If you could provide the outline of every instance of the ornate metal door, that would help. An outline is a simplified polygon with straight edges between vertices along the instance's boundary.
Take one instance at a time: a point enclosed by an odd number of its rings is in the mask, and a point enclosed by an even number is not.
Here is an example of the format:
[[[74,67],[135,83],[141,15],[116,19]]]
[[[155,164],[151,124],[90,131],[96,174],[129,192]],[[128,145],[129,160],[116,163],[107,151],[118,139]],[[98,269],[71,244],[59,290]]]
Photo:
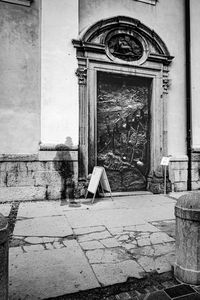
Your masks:
[[[97,164],[105,167],[111,187],[111,191],[125,191],[146,190],[147,176],[149,171],[150,161],[150,118],[151,86],[151,80],[139,77],[102,72],[98,72],[97,81]]]

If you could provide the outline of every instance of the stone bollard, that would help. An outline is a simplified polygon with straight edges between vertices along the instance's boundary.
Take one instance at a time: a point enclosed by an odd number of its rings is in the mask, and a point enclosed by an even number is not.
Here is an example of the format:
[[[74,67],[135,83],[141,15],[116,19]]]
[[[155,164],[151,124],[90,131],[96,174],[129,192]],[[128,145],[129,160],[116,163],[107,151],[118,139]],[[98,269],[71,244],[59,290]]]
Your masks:
[[[7,300],[8,298],[8,223],[5,217],[1,214],[0,215],[0,299],[3,300]]]
[[[174,269],[174,274],[178,281],[190,284],[199,285],[200,283],[200,192],[193,192],[182,196],[179,198],[175,207],[176,225],[176,257]]]

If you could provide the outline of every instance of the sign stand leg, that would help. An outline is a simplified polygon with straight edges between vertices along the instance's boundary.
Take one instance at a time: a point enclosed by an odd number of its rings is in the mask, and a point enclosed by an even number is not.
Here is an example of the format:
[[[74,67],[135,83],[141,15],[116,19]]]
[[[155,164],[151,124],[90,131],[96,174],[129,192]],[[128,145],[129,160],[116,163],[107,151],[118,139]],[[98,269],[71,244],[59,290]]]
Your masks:
[[[167,166],[164,166],[164,195],[166,195],[167,186],[166,179],[166,174]]]
[[[94,201],[96,195],[96,192],[95,192],[92,199],[91,203],[92,203],[93,205]]]

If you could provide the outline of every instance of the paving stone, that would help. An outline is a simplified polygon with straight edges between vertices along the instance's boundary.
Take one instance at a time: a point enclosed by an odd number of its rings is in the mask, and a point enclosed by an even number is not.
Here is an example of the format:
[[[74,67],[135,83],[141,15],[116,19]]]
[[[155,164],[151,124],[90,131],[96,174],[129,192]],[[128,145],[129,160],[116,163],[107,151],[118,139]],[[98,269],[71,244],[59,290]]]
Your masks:
[[[10,264],[10,284],[9,288],[10,300],[23,299],[44,299],[52,297],[57,297],[61,295],[77,292],[81,290],[85,290],[99,287],[99,284],[92,271],[80,247],[75,240],[68,241],[68,248],[56,249],[49,251],[38,251],[36,256],[34,251],[17,255],[11,251],[9,260]]]
[[[65,214],[69,222],[69,223],[73,229],[76,228],[91,227],[100,226],[104,225],[101,219],[99,218],[98,214],[99,213],[95,211],[81,210],[76,210],[72,211],[66,211]]]
[[[25,251],[25,252],[36,251],[40,251],[44,250],[44,249],[43,245],[38,245],[40,244],[36,245],[24,246],[23,247]]]
[[[59,238],[53,237],[42,237],[42,242],[45,243],[50,243],[56,241],[58,241]]]
[[[170,264],[165,257],[161,256],[163,257],[159,257],[155,258],[155,268],[156,270],[159,274],[173,270],[172,269],[172,268]]]
[[[125,234],[126,235],[121,235],[117,237],[118,241],[127,241],[129,239],[129,235]]]
[[[44,217],[25,220],[18,220],[16,223],[13,235],[28,236],[42,236],[40,237],[47,236],[54,236],[61,237],[68,236],[73,234],[72,230],[68,223],[66,218],[63,216],[54,216],[50,217]]]
[[[138,258],[140,259],[137,259],[138,264],[147,272],[150,272],[155,271],[155,262],[153,258],[154,257],[143,256],[141,257]]]
[[[171,298],[163,291],[157,291],[150,294],[150,295],[146,297],[146,300],[170,300]]]
[[[161,232],[154,232],[156,233],[152,233],[150,236],[150,240],[152,244],[156,244],[170,242],[174,242],[174,239],[170,237],[165,233]]]
[[[84,249],[82,250],[86,250],[101,249],[105,247],[98,241],[90,241],[86,242],[80,243],[80,246]]]
[[[121,227],[141,224],[145,224],[145,222],[140,213],[134,209],[115,209],[115,211],[113,214],[113,210],[100,210],[98,213],[98,218],[102,221],[102,225],[105,225],[108,229],[114,227]]]
[[[139,225],[124,227],[125,232],[126,231],[132,231],[147,232],[156,232],[160,231],[159,229],[152,225],[147,223]]]
[[[25,242],[32,244],[41,244],[43,241],[43,239],[39,237],[27,237],[26,239],[25,237]]]
[[[113,235],[115,235],[123,233],[123,227],[108,227],[109,232]]]
[[[90,233],[86,235],[82,235],[78,237],[78,241],[81,242],[96,240],[103,239],[107,238],[112,237],[108,231],[101,231],[103,232],[98,232]]]
[[[61,248],[65,247],[64,244],[58,242],[54,242],[53,245],[53,247],[57,249],[61,249]]]
[[[166,293],[169,297],[173,298],[187,295],[188,294],[194,293],[195,291],[192,287],[186,284],[181,284],[177,285],[173,287],[166,289],[165,290]]]
[[[59,208],[59,203],[55,201],[48,202],[46,201],[38,201],[36,202],[20,203],[19,209],[18,210],[18,214],[17,218],[36,218],[40,217],[51,216],[60,215],[62,211],[60,207]]]
[[[151,245],[149,237],[147,238],[138,238],[137,241],[139,247],[141,247]]]
[[[12,206],[11,204],[0,204],[0,212],[4,217],[8,217]]]
[[[154,245],[154,251],[155,249],[154,255],[157,256],[168,254],[175,251],[175,246],[174,242],[172,243],[158,244]]]
[[[114,238],[106,238],[108,239],[103,239],[99,241],[107,248],[111,248],[118,247],[120,246],[120,243]]]
[[[21,246],[19,247],[13,247],[9,248],[9,254],[13,255],[17,255],[16,256],[20,254],[24,254],[22,253],[24,252]]]
[[[118,283],[126,282],[126,280],[130,277],[139,278],[137,279],[143,278],[144,274],[144,271],[135,261],[131,260],[126,260],[128,261],[119,262],[114,264],[110,263],[104,264],[93,264],[92,267],[100,283],[104,286],[110,285]]]
[[[53,245],[53,244],[50,243],[46,243],[44,247],[45,247],[45,250],[54,250],[55,249]]]
[[[87,258],[88,258],[90,263],[92,264],[99,263],[115,263],[120,262],[125,260],[130,259],[130,255],[126,253],[126,252],[124,249],[120,248],[115,248],[111,249],[99,249],[88,251],[86,253]]]
[[[133,298],[126,292],[122,292],[124,293],[121,293],[117,295],[116,296],[116,300],[129,300]]]
[[[138,258],[142,256],[150,256],[148,257],[154,256],[154,246],[152,245],[150,246],[146,246],[138,248],[138,247],[134,249],[130,250],[132,251],[130,252]]]
[[[133,241],[132,243],[122,243],[121,246],[127,250],[129,250],[133,249],[137,247],[137,243],[136,241],[134,245]]]
[[[100,232],[105,230],[105,227],[103,226],[95,226],[93,227],[79,228],[75,228],[73,229],[74,233],[74,234],[79,235],[80,235],[96,232]]]

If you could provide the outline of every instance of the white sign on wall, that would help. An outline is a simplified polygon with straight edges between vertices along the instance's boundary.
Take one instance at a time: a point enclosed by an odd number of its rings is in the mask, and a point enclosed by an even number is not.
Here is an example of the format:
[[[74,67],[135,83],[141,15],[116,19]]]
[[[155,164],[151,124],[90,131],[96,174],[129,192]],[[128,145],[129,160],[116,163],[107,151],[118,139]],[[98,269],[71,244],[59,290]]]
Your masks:
[[[163,166],[168,166],[169,165],[170,157],[162,157],[161,164]]]

